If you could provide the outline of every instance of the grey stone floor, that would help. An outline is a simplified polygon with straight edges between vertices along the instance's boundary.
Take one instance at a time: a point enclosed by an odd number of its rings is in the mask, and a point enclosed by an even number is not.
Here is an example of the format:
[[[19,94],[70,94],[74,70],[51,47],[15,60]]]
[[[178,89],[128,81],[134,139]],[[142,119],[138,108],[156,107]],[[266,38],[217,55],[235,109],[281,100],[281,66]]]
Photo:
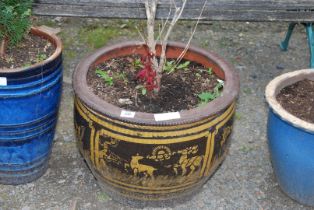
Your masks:
[[[195,196],[189,201],[174,208],[179,210],[196,209],[289,209],[294,210],[311,208],[301,205],[287,197],[279,188],[273,173],[269,158],[266,134],[267,106],[264,99],[264,89],[267,83],[274,77],[284,72],[307,68],[309,63],[309,57],[306,36],[302,26],[298,26],[292,37],[291,44],[288,52],[281,52],[278,46],[285,33],[288,23],[256,23],[234,22],[205,22],[200,24],[193,40],[193,44],[216,52],[232,63],[240,74],[241,82],[241,90],[238,102],[237,111],[230,152],[223,164],[204,187],[203,191]],[[13,209],[32,210],[38,209],[65,210],[130,209],[130,207],[116,203],[109,198],[106,193],[101,191],[91,173],[84,162],[77,149],[73,129],[73,92],[71,84],[71,75],[78,61],[93,49],[80,42],[79,35],[80,29],[88,25],[98,24],[107,29],[113,21],[89,19],[63,18],[57,18],[52,21],[47,18],[37,20],[38,24],[49,22],[53,27],[60,27],[65,42],[64,79],[63,95],[54,146],[48,170],[43,177],[32,183],[19,186],[0,185],[0,209],[9,210]],[[184,22],[178,25],[173,35],[175,41],[184,41],[188,39],[192,24]],[[118,22],[127,34],[122,34],[108,41],[108,44],[139,37],[134,33],[130,35],[127,31],[131,24]]]

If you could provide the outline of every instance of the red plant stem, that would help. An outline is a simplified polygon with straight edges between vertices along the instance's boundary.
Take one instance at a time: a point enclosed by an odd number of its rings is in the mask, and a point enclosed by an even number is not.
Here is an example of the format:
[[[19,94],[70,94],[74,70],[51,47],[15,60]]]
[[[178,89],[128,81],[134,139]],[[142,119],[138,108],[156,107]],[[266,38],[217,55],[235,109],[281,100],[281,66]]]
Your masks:
[[[5,39],[1,40],[0,49],[0,58],[5,58],[6,50],[8,43],[8,39],[7,38],[3,38]]]

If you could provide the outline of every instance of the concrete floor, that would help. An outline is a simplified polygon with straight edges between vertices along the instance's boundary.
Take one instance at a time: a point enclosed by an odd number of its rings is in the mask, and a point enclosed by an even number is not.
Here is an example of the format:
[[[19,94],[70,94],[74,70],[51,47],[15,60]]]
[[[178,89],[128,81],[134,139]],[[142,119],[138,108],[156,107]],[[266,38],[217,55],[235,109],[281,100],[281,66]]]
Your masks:
[[[300,25],[292,38],[290,47],[288,52],[281,52],[278,46],[285,33],[288,23],[262,23],[206,22],[200,24],[193,40],[193,44],[197,45],[216,52],[231,62],[240,75],[241,81],[241,90],[237,107],[237,111],[230,152],[223,164],[204,187],[203,191],[184,204],[177,205],[174,209],[261,209],[289,209],[293,210],[310,209],[292,200],[281,191],[275,179],[269,158],[266,133],[267,106],[264,99],[264,89],[267,83],[274,77],[284,72],[307,68],[309,58],[306,38],[304,29]],[[91,50],[77,39],[79,31],[85,24],[101,24],[104,28],[109,22],[105,20],[83,19],[67,19],[61,18],[53,20],[56,27],[60,27],[62,31],[68,38],[73,37],[73,42],[67,44],[65,50],[64,83],[63,94],[58,125],[52,154],[48,170],[43,177],[32,183],[18,186],[0,186],[0,210],[8,209],[37,210],[41,209],[62,210],[68,210],[80,209],[85,210],[108,209],[131,209],[130,207],[119,204],[111,200],[106,193],[101,191],[78,151],[76,145],[73,129],[73,92],[71,84],[71,75],[77,62]],[[178,41],[186,41],[190,34],[185,32],[190,30],[192,23],[180,23],[172,36]],[[128,34],[121,34],[117,38],[110,40],[108,44],[130,39]],[[76,52],[74,56],[69,56],[71,51]],[[41,23],[47,19],[37,21]]]

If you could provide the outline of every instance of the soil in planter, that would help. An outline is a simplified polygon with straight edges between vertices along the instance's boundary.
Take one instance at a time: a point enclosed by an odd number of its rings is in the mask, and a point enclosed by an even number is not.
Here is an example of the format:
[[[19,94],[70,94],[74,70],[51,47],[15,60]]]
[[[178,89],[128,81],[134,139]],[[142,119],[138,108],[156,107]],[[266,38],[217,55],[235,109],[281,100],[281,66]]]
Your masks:
[[[45,60],[54,53],[55,49],[55,47],[48,41],[47,40],[35,35],[30,34],[24,38],[17,46],[13,47],[8,47],[6,53],[6,57],[7,58],[3,59],[0,58],[0,71],[1,73],[1,69],[11,69],[21,67],[26,67]]]
[[[290,113],[299,118],[311,123],[314,123],[314,81],[309,80],[305,79],[305,80],[300,81],[292,85],[288,86],[281,90],[277,97],[278,102],[282,105],[282,107]]]
[[[142,83],[136,79],[136,74],[141,68],[140,60],[138,56],[129,56],[109,60],[89,70],[87,77],[87,81],[88,85],[96,95],[107,102],[128,110],[155,113],[170,112],[191,109],[206,103],[206,99],[202,101],[198,95],[203,93],[203,96],[214,95],[215,91],[215,88],[219,87],[219,93],[216,97],[220,96],[222,89],[221,84],[223,83],[214,73],[210,68],[206,68],[199,64],[195,63],[191,63],[183,68],[177,69],[171,73],[163,73],[162,82],[159,94],[155,97],[152,97],[149,93],[143,94],[146,91],[141,87]],[[105,75],[101,76],[98,72],[103,71]],[[183,67],[186,61],[182,61]]]

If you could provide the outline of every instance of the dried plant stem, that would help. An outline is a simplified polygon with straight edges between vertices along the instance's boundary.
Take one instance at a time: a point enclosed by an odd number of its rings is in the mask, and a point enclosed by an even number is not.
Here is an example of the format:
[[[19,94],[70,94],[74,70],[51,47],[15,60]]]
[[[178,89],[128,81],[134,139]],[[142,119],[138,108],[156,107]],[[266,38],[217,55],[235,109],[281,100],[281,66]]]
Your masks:
[[[138,33],[142,39],[145,43],[147,42],[144,36],[137,26],[135,28],[137,29]]]
[[[1,40],[0,47],[0,58],[5,58],[5,54],[8,43],[8,39],[5,38]]]
[[[157,40],[157,41],[161,39],[162,38],[162,34],[163,34],[166,27],[169,21],[170,15],[171,17],[172,7],[170,7],[168,16],[167,17],[164,23],[162,19],[162,25],[161,23],[162,26],[160,31],[159,29],[159,36]]]
[[[178,57],[176,61],[175,67],[176,66],[180,63],[187,51],[190,45],[192,38],[193,38],[196,31],[198,25],[200,21],[205,8],[207,3],[207,0],[205,0],[205,1],[202,8],[201,12],[194,27],[190,37],[187,44],[186,44],[185,48]]]
[[[165,35],[161,39],[162,44],[162,48],[161,52],[159,65],[157,71],[157,77],[159,73],[161,75],[166,59],[166,49],[168,41],[168,39],[172,31],[174,26],[176,23],[180,18],[182,14],[184,9],[187,2],[187,0],[184,0],[181,7],[175,7],[175,13],[170,23],[167,31]]]

